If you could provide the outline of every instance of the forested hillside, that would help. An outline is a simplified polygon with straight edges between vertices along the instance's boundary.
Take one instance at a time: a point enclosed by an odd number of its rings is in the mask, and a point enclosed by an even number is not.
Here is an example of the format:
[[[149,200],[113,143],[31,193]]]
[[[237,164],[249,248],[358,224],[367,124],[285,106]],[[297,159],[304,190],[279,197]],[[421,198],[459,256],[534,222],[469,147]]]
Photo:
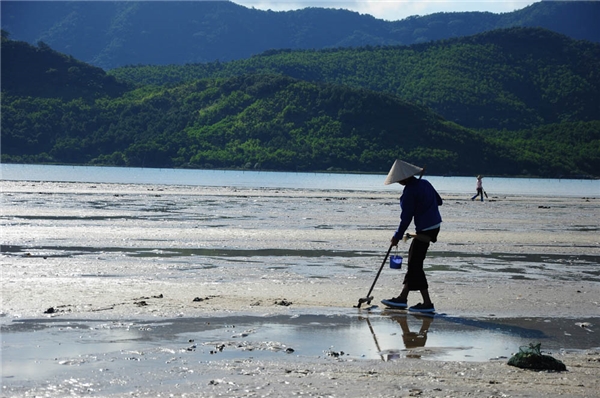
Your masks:
[[[118,81],[112,76],[108,76],[105,71],[97,67],[93,67],[78,60],[55,51],[44,43],[39,43],[38,47],[29,46],[22,43],[6,39],[8,34],[3,30],[1,69],[2,82],[1,84],[2,92],[14,96],[54,97],[66,100],[81,98],[89,100],[104,96],[119,96],[128,90],[128,84]]]
[[[203,78],[229,77],[251,72],[282,74],[308,81],[321,81],[395,94],[406,100],[427,106],[446,118],[466,127],[516,130],[554,123],[598,120],[600,113],[600,44],[574,40],[547,30],[536,28],[513,28],[488,32],[473,36],[410,46],[366,47],[355,49],[315,50],[273,50],[249,59],[222,63],[158,66],[123,67],[108,72],[119,79],[137,83],[160,85]]]
[[[227,1],[0,1],[2,28],[10,32],[12,38],[35,44],[41,40],[56,50],[105,69],[128,65],[157,65],[199,63],[244,59],[271,49],[317,49],[393,45],[408,45],[456,37],[468,36],[491,30],[518,26],[546,28],[573,38],[600,42],[600,32],[597,26],[600,19],[600,1],[543,1],[510,13],[498,14],[479,12],[438,13],[430,15],[410,17],[400,21],[386,21],[345,10],[314,8],[285,12],[263,11],[244,7]]]
[[[267,74],[248,74],[227,78],[209,78],[168,86],[140,86],[118,95],[95,83],[106,78],[93,67],[78,63],[80,75],[97,77],[90,87],[73,86],[82,93],[78,99],[71,90],[65,97],[61,88],[72,81],[70,75],[63,73],[74,61],[43,46],[36,49],[25,43],[12,41],[2,36],[2,61],[13,63],[2,76],[2,162],[15,162],[170,167],[241,168],[310,171],[329,170],[375,172],[386,172],[391,159],[398,157],[427,167],[432,174],[471,174],[475,171],[489,175],[598,176],[600,168],[600,123],[596,121],[560,125],[547,131],[542,128],[517,132],[499,131],[479,133],[445,120],[424,107],[407,102],[396,95],[334,84],[310,82],[286,76]],[[49,79],[38,94],[31,85],[27,93],[5,89],[5,82],[14,81],[15,88],[28,80],[43,81],[49,69],[57,69],[56,79]],[[22,54],[38,54],[39,67],[30,70],[29,75],[13,74],[26,66],[29,58]],[[109,80],[121,88],[125,86],[117,80]],[[10,58],[5,55],[8,48],[12,52]],[[547,139],[558,131],[553,141]]]

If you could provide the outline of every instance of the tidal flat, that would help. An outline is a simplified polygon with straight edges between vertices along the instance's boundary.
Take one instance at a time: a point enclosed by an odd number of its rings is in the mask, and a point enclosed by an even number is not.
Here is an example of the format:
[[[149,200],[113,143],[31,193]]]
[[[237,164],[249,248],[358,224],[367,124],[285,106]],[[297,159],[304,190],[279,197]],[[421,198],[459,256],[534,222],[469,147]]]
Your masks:
[[[599,237],[600,197],[491,196],[485,203],[469,201],[470,194],[443,193],[442,230],[425,263],[437,314],[432,319],[386,311],[378,301],[398,294],[404,270],[392,269],[383,261],[399,219],[399,192],[180,186],[153,184],[104,184],[22,181],[2,181],[2,375],[4,396],[68,395],[278,396],[283,395],[330,396],[499,396],[594,395],[600,385],[600,241]],[[524,344],[537,343],[568,366],[567,373],[533,372],[507,366],[506,359]],[[373,291],[374,301],[357,310],[357,300],[366,295],[381,264],[384,268]],[[409,243],[400,243],[397,253],[406,257]],[[408,297],[411,305],[421,300],[417,292]]]

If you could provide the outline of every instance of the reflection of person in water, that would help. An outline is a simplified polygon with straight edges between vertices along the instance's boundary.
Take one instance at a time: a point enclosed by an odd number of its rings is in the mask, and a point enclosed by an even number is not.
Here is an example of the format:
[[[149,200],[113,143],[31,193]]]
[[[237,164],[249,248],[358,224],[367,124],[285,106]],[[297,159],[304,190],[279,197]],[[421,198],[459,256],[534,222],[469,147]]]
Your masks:
[[[407,315],[391,315],[390,318],[398,323],[402,330],[402,336],[405,348],[409,350],[405,357],[410,358],[419,358],[422,356],[417,352],[410,352],[410,350],[422,347],[424,347],[426,343],[428,330],[435,317],[419,314],[410,314],[423,321],[422,322],[419,332],[411,332],[407,319]],[[382,360],[387,361],[395,360],[401,358],[400,352],[399,348],[390,349],[382,351],[372,326],[368,318],[366,318],[367,323],[375,341],[375,344]]]
[[[407,317],[405,316],[394,317],[392,318],[400,324],[403,334],[402,336],[405,348],[409,349],[413,348],[424,347],[426,343],[427,339],[427,333],[430,326],[434,318],[429,316],[422,316],[416,315],[414,316],[422,320],[422,324],[419,332],[411,332],[408,324]]]

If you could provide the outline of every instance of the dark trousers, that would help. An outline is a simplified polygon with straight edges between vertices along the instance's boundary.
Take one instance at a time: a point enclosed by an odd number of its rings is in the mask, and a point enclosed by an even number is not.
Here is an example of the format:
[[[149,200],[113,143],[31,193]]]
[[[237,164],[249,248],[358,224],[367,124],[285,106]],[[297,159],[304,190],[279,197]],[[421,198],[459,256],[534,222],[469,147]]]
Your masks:
[[[473,200],[479,196],[481,196],[481,201],[485,200],[484,199],[484,195],[483,188],[478,188],[477,191],[476,195],[475,195],[470,199]]]
[[[423,268],[424,261],[430,244],[428,241],[414,238],[409,249],[407,271],[403,282],[408,288],[408,290],[413,291],[428,290],[428,283]],[[433,242],[437,242],[437,236],[440,230],[441,229],[437,228],[432,230],[417,232],[418,235],[425,235]]]

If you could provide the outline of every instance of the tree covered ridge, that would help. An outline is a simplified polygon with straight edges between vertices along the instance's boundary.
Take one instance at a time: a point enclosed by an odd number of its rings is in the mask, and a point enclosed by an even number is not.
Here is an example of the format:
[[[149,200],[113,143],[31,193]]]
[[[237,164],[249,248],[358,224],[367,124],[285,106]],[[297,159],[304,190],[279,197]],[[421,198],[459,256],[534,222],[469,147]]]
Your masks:
[[[1,68],[2,72],[1,77],[2,92],[17,96],[53,97],[68,100],[78,98],[84,98],[90,100],[103,96],[115,97],[121,95],[128,90],[128,84],[116,80],[114,76],[107,75],[105,71],[100,68],[91,66],[80,61],[51,49],[47,44],[40,42],[37,47],[31,46],[23,42],[9,40],[7,32],[3,31],[1,41],[2,51]]]
[[[583,120],[596,120],[599,113],[600,75],[596,72],[600,66],[600,44],[574,40],[540,28],[512,28],[479,34],[472,37],[451,39],[409,46],[366,47],[353,49],[307,50],[272,50],[248,59],[222,63],[157,66],[133,66],[116,69],[108,72],[119,79],[142,84],[175,84],[200,78],[229,77],[252,72],[282,74],[308,81],[322,81],[396,94],[409,101],[425,105],[450,120],[471,128],[513,129],[532,128],[544,124]]]
[[[367,46],[406,45],[474,35],[486,31],[517,26],[546,28],[574,38],[600,42],[600,33],[596,27],[600,3],[593,1],[542,1],[513,12],[498,14],[483,12],[452,12],[410,17],[399,21],[386,21],[352,11],[321,8],[313,8],[284,12],[264,11],[245,7],[226,1],[1,1],[2,26],[13,34],[15,38],[34,44],[41,40],[58,50],[94,65],[107,69],[132,64],[150,64],[157,65],[199,63],[245,59],[270,49],[288,48],[297,49],[317,49]]]
[[[2,162],[54,163],[162,167],[246,168],[310,171],[329,170],[375,172],[386,172],[390,159],[399,157],[418,164],[425,164],[432,174],[472,174],[473,170],[490,175],[517,175],[524,174],[546,176],[598,175],[600,168],[600,126],[598,122],[561,123],[549,128],[514,132],[494,130],[475,132],[448,121],[423,106],[409,102],[393,94],[331,83],[316,83],[278,74],[248,73],[226,78],[206,78],[173,85],[140,85],[115,97],[100,90],[90,97],[83,86],[81,97],[18,95],[2,89]],[[70,60],[57,53],[46,53],[47,58],[53,55],[67,65]],[[16,42],[15,46],[31,52],[28,44]],[[63,81],[54,81],[59,95]],[[557,131],[565,132],[554,138],[551,134]],[[27,60],[23,57],[14,57],[21,63]]]
[[[328,84],[315,84],[283,76],[254,74],[219,80],[201,80],[170,88],[141,88],[116,99],[99,99],[92,107],[76,100],[67,102],[57,99],[3,97],[4,157],[10,161],[26,160],[156,167],[256,168],[274,170],[342,170],[385,171],[391,157],[397,156],[434,164],[429,170],[440,172],[457,168],[460,155],[449,149],[458,140],[461,144],[460,151],[484,147],[483,139],[460,127],[445,123],[438,117],[422,107],[407,103],[394,96]]]

